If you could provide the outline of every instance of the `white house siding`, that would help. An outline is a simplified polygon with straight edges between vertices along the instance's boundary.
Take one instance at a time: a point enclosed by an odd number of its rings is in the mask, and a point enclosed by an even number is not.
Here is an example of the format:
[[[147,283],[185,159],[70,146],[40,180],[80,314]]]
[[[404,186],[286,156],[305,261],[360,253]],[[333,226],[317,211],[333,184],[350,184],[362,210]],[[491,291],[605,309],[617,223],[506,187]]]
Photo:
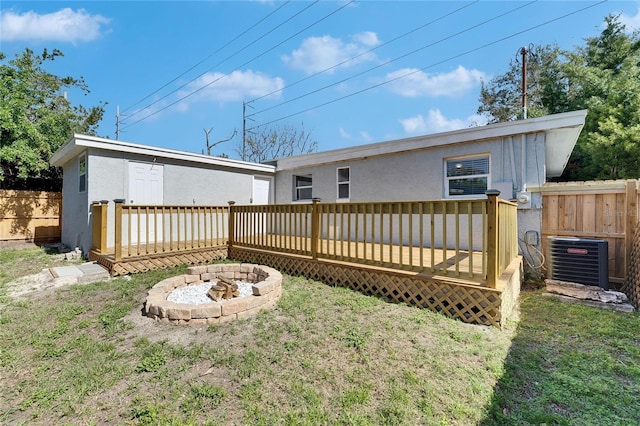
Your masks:
[[[490,154],[490,177],[489,188],[501,189],[501,198],[512,199],[523,187],[522,163],[525,165],[524,182],[527,186],[537,186],[545,181],[545,132],[526,135],[525,150],[525,161],[521,162],[522,140],[520,136],[508,137],[454,144],[363,158],[355,158],[322,164],[288,169],[278,165],[276,176],[276,203],[286,203],[294,202],[294,175],[312,175],[312,197],[321,198],[322,202],[331,203],[342,201],[337,199],[336,168],[349,166],[350,170],[350,202],[373,202],[438,200],[445,199],[445,158]],[[540,202],[539,194],[533,194],[532,205],[534,209],[519,210],[520,235],[532,229],[540,234],[540,223],[534,219],[539,215]],[[455,220],[452,214],[447,216],[448,241],[443,241],[440,221],[436,222],[435,243],[437,247],[455,248]],[[482,218],[475,214],[472,220],[472,248],[478,251],[482,246]],[[463,217],[459,223],[461,248],[469,248],[467,217]],[[409,244],[408,228],[403,231],[403,244]],[[397,224],[394,224],[394,243],[398,243],[397,238],[399,234]],[[413,243],[418,243],[417,226],[412,237]],[[331,223],[330,233],[340,226]],[[403,219],[404,226],[408,227],[408,214]],[[338,236],[347,230],[337,229]],[[430,236],[425,235],[425,241],[430,242]]]
[[[495,140],[478,141],[364,158],[356,158],[336,162],[291,169],[277,169],[276,182],[276,203],[289,203],[294,201],[293,176],[312,174],[312,191],[313,197],[321,198],[324,202],[337,202],[336,175],[336,168],[350,166],[350,202],[432,200],[445,198],[445,189],[444,160],[451,157],[490,154],[490,188],[499,183],[501,188],[511,185],[514,190],[520,185],[520,138],[512,142],[511,138],[500,138]],[[526,184],[533,185],[544,181],[544,133],[527,135],[526,159]],[[515,176],[512,172],[510,146],[513,142]],[[502,192],[501,198],[511,199],[515,194]]]
[[[91,202],[108,200],[107,218],[109,229],[113,229],[115,222],[114,199],[124,199],[127,203],[131,202],[129,191],[129,162],[163,165],[163,188],[162,205],[225,205],[232,200],[239,204],[250,204],[252,200],[254,176],[271,177],[274,171],[272,167],[196,155],[175,151],[165,151],[155,148],[123,143],[124,149],[133,150],[137,152],[125,152],[118,150],[120,143],[99,138],[77,135],[68,142],[67,147],[61,148],[60,153],[52,164],[63,167],[63,187],[62,242],[72,247],[80,247],[85,254],[92,248],[92,233]],[[78,191],[78,158],[83,153],[87,154],[87,190],[83,194]],[[106,241],[109,248],[114,245],[114,234],[110,232]]]
[[[63,181],[62,198],[64,204],[62,210],[62,218],[61,241],[66,245],[72,248],[85,246],[87,239],[91,240],[89,224],[88,198],[89,188],[83,193],[79,193],[78,168],[79,166],[78,157],[73,157],[63,168]],[[90,165],[87,165],[88,173],[90,173]]]
[[[234,201],[238,204],[250,204],[252,196],[253,174],[217,169],[211,166],[180,163],[172,164],[165,163],[165,178],[164,182],[165,204],[190,205],[227,205],[227,201]]]

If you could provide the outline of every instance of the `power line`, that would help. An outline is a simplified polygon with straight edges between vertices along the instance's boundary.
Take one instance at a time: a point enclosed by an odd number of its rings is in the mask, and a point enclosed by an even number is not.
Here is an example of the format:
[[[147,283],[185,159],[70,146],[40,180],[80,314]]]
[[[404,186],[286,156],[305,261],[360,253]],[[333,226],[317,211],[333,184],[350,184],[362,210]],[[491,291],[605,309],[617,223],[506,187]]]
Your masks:
[[[185,71],[163,85],[159,88],[149,94],[123,110],[125,112],[146,100],[183,76],[205,62],[223,49],[231,44],[276,13],[285,6],[292,0],[288,0],[264,17],[248,27],[242,32],[206,57],[189,68]]]
[[[479,0],[476,0],[463,6],[424,24],[398,36],[388,41],[363,52],[355,56],[338,63],[285,86],[280,89],[270,92],[247,102],[248,103],[252,103],[281,91],[287,89],[324,73],[332,70],[383,47],[425,28],[468,7],[479,2]]]
[[[262,39],[280,27],[319,2],[321,0],[316,0],[286,20],[259,37],[248,45],[216,64],[213,68],[214,68],[220,65],[258,41]],[[191,92],[170,104],[136,121],[128,126],[129,127],[134,125],[168,108],[193,95],[230,74],[228,73]],[[346,4],[340,8],[288,38],[259,55],[236,67],[234,70],[235,71],[259,58],[312,26],[322,21],[346,6]],[[155,101],[144,108],[131,115],[139,113],[152,106],[193,82],[207,73],[204,72],[170,92],[161,98]]]
[[[477,47],[424,67],[383,82],[332,100],[288,115],[262,124],[248,130],[272,124],[304,113],[345,99],[373,89],[390,83],[417,73],[452,60],[469,54],[525,33],[565,18],[599,5],[606,2],[608,0],[601,0],[601,1],[582,8],[577,10],[517,32],[494,41]]]
[[[528,6],[536,2],[538,0],[534,0],[522,5],[467,28],[416,49],[390,60],[384,62],[373,67],[355,74],[351,76],[296,97],[292,98],[288,100],[261,110],[251,115],[254,116],[300,99],[346,82],[374,70],[385,66],[433,46],[453,38],[508,15]]]

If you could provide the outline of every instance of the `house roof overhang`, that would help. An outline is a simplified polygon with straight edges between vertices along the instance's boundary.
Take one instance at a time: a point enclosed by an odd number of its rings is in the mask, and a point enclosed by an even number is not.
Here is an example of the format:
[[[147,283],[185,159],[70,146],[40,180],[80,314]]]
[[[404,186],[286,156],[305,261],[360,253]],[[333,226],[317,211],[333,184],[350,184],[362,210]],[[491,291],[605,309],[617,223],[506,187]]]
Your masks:
[[[389,155],[417,150],[471,143],[479,141],[544,132],[546,137],[546,150],[545,157],[546,173],[548,177],[559,176],[563,172],[583,126],[585,122],[586,110],[556,114],[524,120],[500,123],[447,132],[357,146],[278,159],[270,163],[277,163],[277,171],[288,170],[352,160],[358,160],[376,156]]]
[[[74,134],[63,146],[54,153],[50,159],[50,165],[61,167],[70,160],[76,157],[89,148],[92,148],[109,151],[150,156],[157,158],[163,158],[210,165],[239,170],[269,174],[275,173],[275,167],[271,165],[261,164],[225,158],[204,155],[169,149],[149,146],[113,140],[92,136],[78,134]]]

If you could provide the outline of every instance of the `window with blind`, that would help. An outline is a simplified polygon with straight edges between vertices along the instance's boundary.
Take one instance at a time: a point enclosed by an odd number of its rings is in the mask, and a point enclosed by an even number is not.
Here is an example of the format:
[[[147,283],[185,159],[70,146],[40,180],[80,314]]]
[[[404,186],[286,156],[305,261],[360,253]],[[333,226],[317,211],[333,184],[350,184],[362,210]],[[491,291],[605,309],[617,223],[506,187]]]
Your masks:
[[[480,195],[484,195],[488,188],[490,177],[490,172],[489,155],[481,155],[483,156],[453,158],[445,160],[446,177],[445,184],[445,192],[447,197],[467,197]]]

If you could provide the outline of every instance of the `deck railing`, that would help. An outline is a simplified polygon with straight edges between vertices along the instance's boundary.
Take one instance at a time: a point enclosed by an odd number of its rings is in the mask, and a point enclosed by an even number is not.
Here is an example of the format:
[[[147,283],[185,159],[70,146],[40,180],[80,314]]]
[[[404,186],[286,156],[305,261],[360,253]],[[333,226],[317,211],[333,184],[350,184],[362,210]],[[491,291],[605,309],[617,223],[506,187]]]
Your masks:
[[[300,255],[310,256],[314,259],[326,259],[441,275],[485,282],[492,287],[517,254],[516,204],[498,199],[498,193],[489,192],[487,199],[364,203],[320,203],[317,199],[311,204],[252,206],[231,206],[232,238],[233,245]]]
[[[325,203],[315,200],[310,204],[243,206],[158,206],[125,205],[120,199],[115,202],[115,261],[130,257],[227,245],[258,249],[344,262],[369,265],[467,279],[494,287],[500,275],[517,255],[516,205],[498,198],[498,193],[487,192],[487,199],[359,203]],[[106,254],[107,202],[94,203],[94,250]]]
[[[141,256],[159,253],[176,252],[198,248],[204,248],[220,246],[228,244],[229,206],[157,206],[125,205],[123,200],[115,200],[115,233],[113,251],[116,262],[124,257]],[[107,202],[93,203],[93,249],[100,253],[107,253]]]

